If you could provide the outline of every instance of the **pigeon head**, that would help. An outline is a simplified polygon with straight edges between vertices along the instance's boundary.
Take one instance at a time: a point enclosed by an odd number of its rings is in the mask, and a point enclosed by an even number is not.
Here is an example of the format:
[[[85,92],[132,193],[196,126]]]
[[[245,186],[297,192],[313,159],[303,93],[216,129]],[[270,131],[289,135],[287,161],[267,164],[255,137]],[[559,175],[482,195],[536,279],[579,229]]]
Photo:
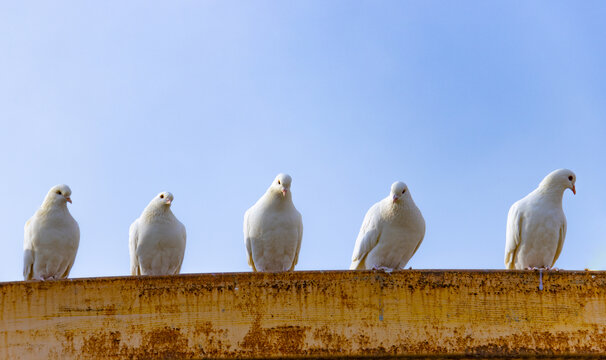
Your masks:
[[[272,184],[270,189],[273,193],[280,194],[284,199],[290,192],[290,188],[292,179],[289,175],[281,173],[277,175]]]
[[[559,169],[552,172],[545,177],[539,186],[540,188],[551,189],[560,189],[563,191],[566,189],[570,189],[576,195],[575,181],[576,183],[576,175],[571,170],[565,169]]]
[[[163,206],[169,207],[174,199],[174,196],[169,192],[160,192],[152,201],[152,203],[159,207],[165,207]]]
[[[406,184],[400,181],[399,181],[392,183],[391,189],[390,196],[394,204],[395,203],[399,203],[402,198],[409,196],[409,193],[408,188]]]
[[[68,186],[64,184],[60,184],[55,186],[50,189],[46,197],[46,201],[53,203],[60,203],[64,204],[68,202],[72,203],[71,198],[71,190]]]

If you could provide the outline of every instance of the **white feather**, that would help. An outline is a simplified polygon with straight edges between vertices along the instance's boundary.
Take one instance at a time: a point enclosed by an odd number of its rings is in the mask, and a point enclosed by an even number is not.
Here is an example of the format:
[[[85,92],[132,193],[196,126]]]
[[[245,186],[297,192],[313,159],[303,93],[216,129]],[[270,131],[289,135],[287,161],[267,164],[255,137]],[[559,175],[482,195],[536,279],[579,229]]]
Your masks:
[[[131,275],[170,275],[179,274],[184,256],[186,241],[186,230],[184,225],[175,217],[170,208],[173,198],[172,194],[164,192],[157,195],[144,210],[139,218],[132,223],[129,230],[129,244],[131,263]]]
[[[74,262],[79,244],[80,234],[78,223],[74,219],[69,212],[66,202],[71,200],[71,191],[67,185],[57,185],[49,190],[42,205],[26,223],[24,229],[24,263],[23,274],[25,280],[49,280],[66,278],[69,274]]]
[[[554,265],[562,250],[566,234],[566,218],[562,208],[562,201],[563,193],[567,188],[575,191],[576,176],[571,170],[561,169],[549,174],[541,183],[538,188],[522,199],[513,204],[509,210],[506,229],[505,264],[507,269],[550,268]]]
[[[408,262],[417,251],[424,237],[425,231],[425,221],[420,211],[414,202],[406,185],[401,182],[395,182],[392,186],[390,195],[372,206],[366,214],[354,247],[350,269],[372,269],[377,268],[400,269],[404,268]],[[394,202],[394,196],[398,198]]]
[[[243,226],[244,238],[248,259],[248,263],[254,271],[292,271],[297,263],[302,240],[303,227],[301,214],[297,211],[293,203],[290,189],[291,179],[289,175],[279,174],[264,195],[245,213]]]

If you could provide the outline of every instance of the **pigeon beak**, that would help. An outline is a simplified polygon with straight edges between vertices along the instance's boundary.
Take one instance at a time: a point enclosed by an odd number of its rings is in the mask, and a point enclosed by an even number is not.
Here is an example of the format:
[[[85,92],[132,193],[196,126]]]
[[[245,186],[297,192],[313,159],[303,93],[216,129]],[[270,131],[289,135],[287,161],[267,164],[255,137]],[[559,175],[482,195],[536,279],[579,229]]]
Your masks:
[[[394,202],[400,198],[396,195],[393,195],[393,202]]]
[[[572,190],[574,195],[576,195],[576,189],[574,184],[573,183]]]
[[[171,199],[167,199],[165,203],[168,205],[169,205],[173,202],[172,201]]]
[[[282,196],[285,197],[287,192],[287,189],[283,188],[285,189],[282,189]]]
[[[65,198],[67,202],[72,203],[72,201],[70,197],[65,197]]]

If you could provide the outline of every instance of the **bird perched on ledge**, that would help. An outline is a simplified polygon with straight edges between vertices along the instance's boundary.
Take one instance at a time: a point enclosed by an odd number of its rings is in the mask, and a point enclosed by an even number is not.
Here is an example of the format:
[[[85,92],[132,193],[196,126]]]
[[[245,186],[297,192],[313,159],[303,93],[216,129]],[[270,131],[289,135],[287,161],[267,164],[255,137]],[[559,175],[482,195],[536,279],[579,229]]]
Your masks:
[[[41,206],[32,217],[26,222],[24,230],[24,262],[23,275],[25,280],[51,280],[67,278],[74,263],[80,240],[80,233],[78,224],[71,215],[66,204],[71,201],[71,189],[66,185],[58,185],[51,188],[47,194]]]
[[[297,263],[302,240],[303,227],[301,215],[294,206],[290,189],[292,180],[288,174],[278,174],[263,196],[250,208],[245,212],[243,225],[244,239],[248,257],[248,263],[254,271],[267,271],[271,272],[292,271]]]
[[[560,169],[554,171],[545,177],[536,189],[522,199],[514,203],[509,210],[506,231],[505,264],[508,269],[550,269],[554,265],[562,250],[566,234],[567,221],[562,208],[563,193],[568,188],[576,195],[575,181],[577,176],[570,170]]]
[[[391,270],[404,268],[408,262],[418,249],[424,237],[425,231],[425,221],[420,211],[414,202],[406,184],[398,181],[392,184],[390,195],[372,206],[367,212],[357,238],[352,258],[350,270],[371,269],[384,269]]]
[[[152,199],[139,218],[132,223],[129,230],[129,238],[131,265],[131,275],[172,275],[179,274],[184,256],[186,241],[186,228],[174,215],[171,210],[171,205],[174,199],[173,195],[169,192],[162,192]]]

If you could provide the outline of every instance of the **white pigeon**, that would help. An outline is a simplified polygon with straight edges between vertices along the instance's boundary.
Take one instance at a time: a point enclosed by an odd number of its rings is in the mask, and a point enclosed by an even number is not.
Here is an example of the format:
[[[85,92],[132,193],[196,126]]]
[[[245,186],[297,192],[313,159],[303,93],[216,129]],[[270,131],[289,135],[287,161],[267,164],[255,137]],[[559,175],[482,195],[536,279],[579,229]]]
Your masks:
[[[365,215],[355,246],[352,257],[351,270],[376,269],[390,270],[403,269],[418,249],[425,235],[425,221],[420,211],[414,202],[406,184],[398,181],[392,184],[390,195],[372,206]]]
[[[174,215],[171,210],[171,204],[175,197],[169,192],[162,192],[152,199],[139,218],[132,223],[129,230],[129,238],[131,265],[131,275],[172,275],[179,274],[184,256],[186,241],[186,228]]]
[[[79,244],[80,233],[78,224],[71,215],[67,207],[67,202],[71,202],[71,189],[66,185],[57,185],[49,190],[41,206],[31,218],[25,223],[24,234],[24,262],[23,275],[25,280],[51,280],[67,278],[74,263]]]
[[[522,199],[514,203],[509,210],[506,231],[505,264],[508,269],[551,269],[560,255],[565,240],[567,223],[562,207],[563,192],[568,188],[576,195],[575,183],[577,178],[571,170],[558,169],[547,175],[535,190]]]
[[[248,263],[254,271],[267,271],[271,272],[292,271],[297,263],[302,240],[303,225],[301,215],[294,206],[290,189],[292,179],[288,174],[278,174],[266,192],[244,215],[244,239],[248,256]]]

